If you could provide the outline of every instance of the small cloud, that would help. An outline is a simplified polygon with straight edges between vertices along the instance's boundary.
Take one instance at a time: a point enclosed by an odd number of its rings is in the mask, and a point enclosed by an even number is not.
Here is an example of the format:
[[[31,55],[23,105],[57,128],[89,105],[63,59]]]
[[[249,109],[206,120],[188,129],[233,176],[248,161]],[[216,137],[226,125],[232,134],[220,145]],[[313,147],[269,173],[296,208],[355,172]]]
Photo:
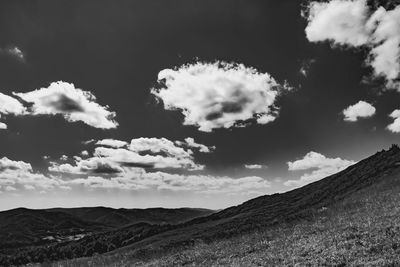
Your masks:
[[[364,101],[359,101],[359,102],[355,104],[350,106],[343,110],[344,120],[347,121],[354,122],[358,120],[358,118],[366,118],[370,117],[374,115],[376,111],[376,108],[370,104]]]
[[[317,61],[314,59],[309,59],[307,60],[303,60],[301,64],[301,66],[299,72],[302,76],[306,77],[308,76],[311,65]]]
[[[111,147],[116,148],[120,148],[125,147],[129,144],[127,142],[113,139],[104,139],[96,142],[96,145],[103,146]]]
[[[15,58],[19,61],[21,62],[25,62],[25,56],[23,52],[20,48],[16,46],[11,46],[13,47],[4,48],[0,48],[0,53],[8,55]]]
[[[23,51],[22,53],[21,49],[15,46],[16,47],[12,47],[5,49],[5,52],[10,55],[16,57],[19,61],[23,62],[25,61],[25,57]]]
[[[400,131],[400,109],[397,109],[395,110],[388,116],[394,119],[394,121],[390,124],[387,127],[388,130],[394,133],[399,133]]]
[[[245,166],[244,164],[245,168],[250,169],[259,169],[263,168],[263,165],[255,164],[247,164],[249,165],[245,164]]]
[[[199,152],[206,153],[210,153],[215,150],[216,147],[214,146],[208,146],[201,144],[195,142],[194,138],[188,137],[189,138],[185,138],[185,142],[179,141],[174,142],[178,145],[183,146],[189,146],[187,147],[198,149]]]

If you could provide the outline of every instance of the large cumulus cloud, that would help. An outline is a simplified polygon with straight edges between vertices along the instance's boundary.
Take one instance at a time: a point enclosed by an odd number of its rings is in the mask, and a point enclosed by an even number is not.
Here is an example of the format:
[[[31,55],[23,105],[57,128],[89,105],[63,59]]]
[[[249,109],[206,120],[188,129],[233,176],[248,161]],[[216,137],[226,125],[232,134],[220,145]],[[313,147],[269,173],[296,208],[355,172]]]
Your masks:
[[[117,123],[114,119],[116,115],[115,112],[109,111],[107,106],[102,106],[96,102],[96,97],[90,92],[81,90],[70,83],[60,81],[51,83],[49,87],[45,88],[41,88],[30,92],[22,93],[13,93],[17,96],[30,104],[29,111],[29,115],[55,115],[60,114],[67,120],[71,122],[81,121],[88,125],[98,128],[106,129],[115,128],[119,125]]]
[[[255,122],[261,124],[266,124],[274,120],[277,116],[277,109],[274,104],[279,93],[279,84],[267,73],[261,73],[253,68],[247,67],[241,64],[234,64],[222,62],[206,63],[199,62],[194,64],[187,64],[175,69],[165,69],[159,72],[158,79],[162,86],[158,89],[153,89],[152,92],[157,98],[163,101],[165,109],[170,110],[180,110],[184,116],[184,124],[197,126],[200,131],[209,132],[217,128],[228,128],[238,126],[243,122],[251,119]]]
[[[366,47],[369,51],[369,56],[366,60],[366,63],[371,66],[376,77],[383,77],[386,81],[387,88],[394,88],[400,91],[399,77],[400,71],[400,5],[390,11],[381,6],[373,12],[369,7],[366,0],[333,0],[329,2],[311,2],[307,12],[308,24],[305,30],[308,40],[312,42],[330,41],[334,44],[349,47]]]

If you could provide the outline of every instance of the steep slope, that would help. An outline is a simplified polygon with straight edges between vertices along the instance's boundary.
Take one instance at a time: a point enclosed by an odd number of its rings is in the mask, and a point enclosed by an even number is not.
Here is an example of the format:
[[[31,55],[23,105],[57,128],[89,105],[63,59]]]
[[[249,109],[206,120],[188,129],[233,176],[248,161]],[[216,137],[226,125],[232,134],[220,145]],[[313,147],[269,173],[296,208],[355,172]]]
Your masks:
[[[118,251],[86,259],[80,259],[59,263],[53,266],[88,266],[88,262],[96,266],[155,266],[292,266],[400,266],[400,171],[395,171],[388,174],[380,181],[355,192],[327,207],[322,207],[313,211],[307,219],[285,224],[279,224],[244,233],[226,238],[212,240],[208,242],[197,240],[191,245],[182,246],[167,250],[158,247],[134,250]]]
[[[237,206],[226,209],[206,217],[195,219],[166,232],[147,238],[126,248],[122,248],[122,252],[142,248],[147,245],[165,247],[175,247],[181,244],[190,244],[197,240],[211,241],[220,238],[225,238],[257,230],[310,219],[316,210],[334,205],[338,202],[345,200],[357,192],[372,185],[381,184],[388,176],[395,180],[400,178],[400,148],[396,144],[388,150],[379,152],[338,173],[321,180],[297,189],[284,193],[264,196],[253,199]]]

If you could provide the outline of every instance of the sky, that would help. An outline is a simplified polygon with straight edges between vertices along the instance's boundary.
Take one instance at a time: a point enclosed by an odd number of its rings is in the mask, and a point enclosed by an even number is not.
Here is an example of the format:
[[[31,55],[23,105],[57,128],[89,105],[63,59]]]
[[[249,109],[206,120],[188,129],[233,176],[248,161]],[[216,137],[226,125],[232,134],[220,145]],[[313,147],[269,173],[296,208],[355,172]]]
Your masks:
[[[172,0],[137,0],[37,1],[0,1],[0,210],[22,207],[34,208],[96,206],[135,208],[160,207],[199,207],[219,209],[238,204],[261,195],[284,192],[324,178],[400,141],[400,3],[395,1],[339,0],[323,1],[261,0],[216,1]]]

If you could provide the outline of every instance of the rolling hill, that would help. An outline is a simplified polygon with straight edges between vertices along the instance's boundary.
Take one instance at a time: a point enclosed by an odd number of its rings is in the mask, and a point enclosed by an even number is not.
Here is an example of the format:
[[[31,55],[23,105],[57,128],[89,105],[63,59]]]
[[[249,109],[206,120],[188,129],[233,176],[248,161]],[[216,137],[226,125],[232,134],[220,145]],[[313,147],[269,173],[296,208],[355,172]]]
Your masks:
[[[91,240],[106,240],[110,237],[115,237],[116,233],[124,234],[124,237],[134,235],[139,231],[146,231],[162,225],[172,225],[185,222],[194,218],[209,215],[215,211],[204,209],[185,208],[175,209],[154,208],[148,209],[116,209],[101,207],[88,207],[84,208],[58,208],[37,210],[21,208],[0,212],[0,266],[11,264],[27,263],[31,261],[41,261],[48,256],[40,256],[50,248],[71,247],[83,241],[86,247],[90,245],[86,243],[96,244]],[[97,252],[102,249],[97,248],[88,254],[76,252],[81,256]],[[57,253],[51,257],[58,259]],[[27,257],[26,253],[33,254]]]
[[[42,248],[33,248],[8,257],[8,263],[25,263],[27,258],[34,262],[52,261],[65,258],[87,257],[96,253],[105,254],[87,258],[57,262],[54,266],[178,266],[187,264],[204,266],[217,265],[237,266],[268,265],[292,265],[296,263],[322,265],[340,265],[369,263],[383,259],[382,264],[391,264],[400,263],[397,249],[400,245],[400,209],[397,204],[400,199],[400,148],[395,145],[388,150],[381,151],[334,175],[289,192],[259,197],[230,208],[202,217],[176,224],[169,223],[153,224],[143,221],[103,231],[79,239]],[[79,209],[64,213],[82,218],[91,218],[94,222],[107,227],[106,220],[95,220],[103,216],[89,214]],[[34,255],[42,257],[32,259]]]
[[[121,227],[129,224],[140,223],[142,222],[152,224],[177,224],[199,217],[209,215],[215,211],[207,209],[191,208],[168,209],[162,208],[134,209],[115,209],[104,207],[85,207],[83,208],[57,208],[47,210],[49,211],[58,211],[72,215],[86,221],[91,221],[114,227]]]

